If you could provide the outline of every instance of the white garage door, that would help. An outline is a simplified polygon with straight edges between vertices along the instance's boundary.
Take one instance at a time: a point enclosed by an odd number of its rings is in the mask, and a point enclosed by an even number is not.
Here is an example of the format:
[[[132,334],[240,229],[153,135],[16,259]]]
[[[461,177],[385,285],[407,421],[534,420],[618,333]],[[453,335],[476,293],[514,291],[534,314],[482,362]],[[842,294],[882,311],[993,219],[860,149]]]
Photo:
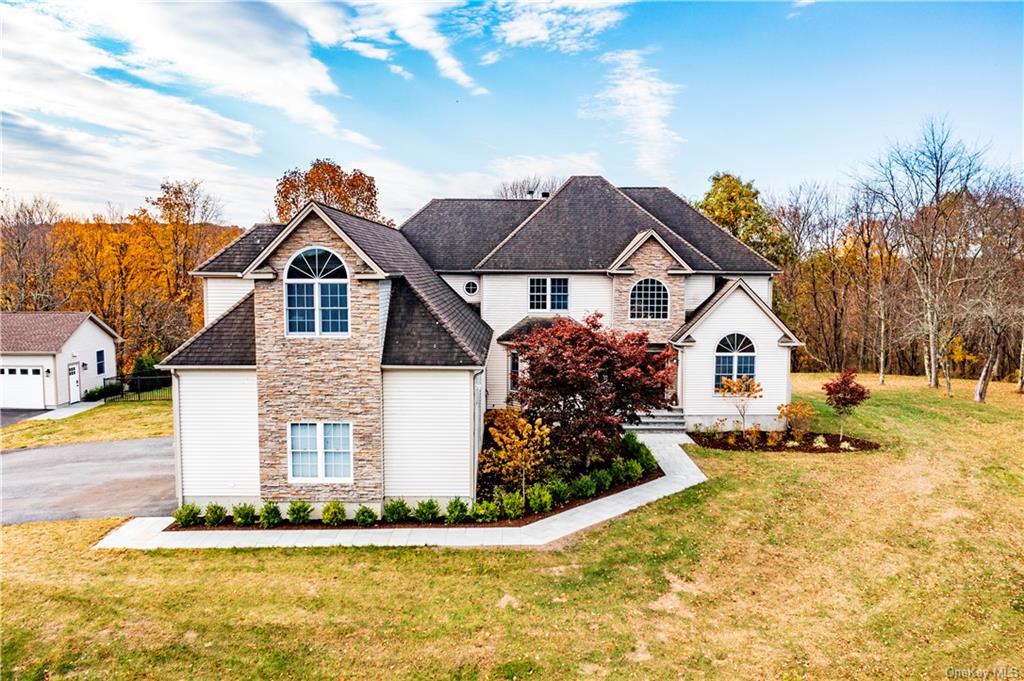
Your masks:
[[[45,407],[43,374],[41,366],[27,366],[25,367],[0,367],[0,406],[7,409],[41,409]]]

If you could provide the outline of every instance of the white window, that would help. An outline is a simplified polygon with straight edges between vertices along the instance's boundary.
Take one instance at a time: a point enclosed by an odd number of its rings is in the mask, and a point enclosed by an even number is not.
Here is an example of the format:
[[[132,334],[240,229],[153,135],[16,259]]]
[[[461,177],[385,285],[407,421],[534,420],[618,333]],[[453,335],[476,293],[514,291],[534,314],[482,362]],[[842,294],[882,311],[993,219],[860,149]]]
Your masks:
[[[474,281],[468,281],[464,283],[464,290],[466,294],[471,296],[476,294],[479,289],[478,284]]]
[[[721,388],[723,378],[736,379],[743,376],[755,378],[756,360],[755,347],[747,336],[736,333],[728,335],[721,339],[716,348],[715,361],[714,386],[716,390]]]
[[[529,309],[534,311],[569,310],[569,279],[562,277],[536,277],[529,279]]]
[[[669,293],[666,285],[657,279],[647,278],[636,282],[630,292],[629,314],[631,319],[667,319],[669,315]]]
[[[288,440],[289,458],[289,480],[299,482],[351,482],[353,477],[352,472],[352,427],[350,423],[324,423],[306,422],[289,424]]]
[[[338,255],[326,249],[314,247],[304,250],[293,256],[286,269],[285,286],[286,331],[288,335],[318,336],[323,335],[346,336],[349,331],[349,293],[347,269]]]
[[[96,351],[96,372],[98,376],[103,376],[105,373],[105,351],[101,349]]]

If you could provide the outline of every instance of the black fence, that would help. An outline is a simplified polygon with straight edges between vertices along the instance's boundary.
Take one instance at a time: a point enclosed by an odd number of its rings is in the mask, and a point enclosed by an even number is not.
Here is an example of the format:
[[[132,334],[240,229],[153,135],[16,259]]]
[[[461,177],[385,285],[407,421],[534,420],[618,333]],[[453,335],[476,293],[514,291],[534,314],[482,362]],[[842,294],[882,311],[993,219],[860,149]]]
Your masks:
[[[112,377],[104,379],[103,394],[107,402],[126,401],[147,401],[172,400],[171,379],[170,374],[160,374],[158,375],[136,376],[122,376]]]

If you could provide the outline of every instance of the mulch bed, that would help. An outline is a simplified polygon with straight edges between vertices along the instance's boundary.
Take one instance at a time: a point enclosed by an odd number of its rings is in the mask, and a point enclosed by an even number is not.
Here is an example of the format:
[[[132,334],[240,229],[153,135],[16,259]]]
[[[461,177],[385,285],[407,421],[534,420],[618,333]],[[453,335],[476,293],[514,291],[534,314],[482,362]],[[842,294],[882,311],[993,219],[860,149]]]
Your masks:
[[[855,450],[840,449],[840,439],[838,433],[824,433],[810,432],[803,437],[798,446],[787,446],[787,443],[794,439],[788,432],[780,444],[772,446],[766,443],[762,434],[761,439],[756,445],[752,445],[743,437],[742,433],[738,433],[733,442],[728,441],[730,433],[721,433],[713,435],[691,432],[687,434],[699,445],[703,447],[722,450],[760,452],[766,451],[785,452],[838,453],[848,453],[855,451],[875,450],[880,448],[880,443],[849,436],[844,436],[843,441],[848,442]],[[819,436],[824,436],[828,446],[823,448],[815,447],[812,442]]]
[[[420,529],[435,528],[467,528],[471,527],[484,528],[520,527],[557,514],[596,500],[657,479],[665,475],[660,466],[655,472],[645,475],[635,482],[617,485],[586,499],[574,499],[548,513],[528,513],[521,518],[513,520],[505,519],[488,523],[479,523],[471,520],[449,525],[445,524],[442,519],[428,524],[412,521],[397,523],[386,523],[379,521],[374,525],[366,527],[358,526],[352,518],[348,518],[343,524],[335,526],[325,524],[320,520],[314,520],[302,525],[294,525],[285,518],[281,523],[272,529],[294,530],[381,529],[416,528]],[[250,531],[263,529],[256,525],[239,527],[232,524],[232,517],[228,516],[224,524],[211,527],[200,525],[189,527],[180,527],[174,521],[163,531]]]

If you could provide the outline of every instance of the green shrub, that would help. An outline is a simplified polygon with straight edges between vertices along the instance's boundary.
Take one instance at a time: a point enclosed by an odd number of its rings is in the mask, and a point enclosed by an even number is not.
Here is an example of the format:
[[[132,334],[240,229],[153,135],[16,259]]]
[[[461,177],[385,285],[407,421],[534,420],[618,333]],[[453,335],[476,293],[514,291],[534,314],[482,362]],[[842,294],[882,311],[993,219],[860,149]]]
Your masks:
[[[478,523],[490,522],[494,522],[498,520],[500,514],[498,504],[491,501],[480,501],[474,504],[472,512],[474,520]]]
[[[247,503],[236,504],[232,508],[232,515],[233,523],[237,526],[252,526],[256,521],[256,510],[253,504]]]
[[[388,501],[383,505],[382,518],[385,523],[398,523],[407,520],[411,514],[411,510],[405,500],[400,498],[395,498]]]
[[[296,500],[289,503],[287,511],[287,517],[292,524],[299,525],[305,524],[309,522],[312,511],[311,505],[307,502],[302,500]]]
[[[549,480],[547,487],[551,494],[553,502],[558,505],[563,504],[572,498],[570,485],[561,478],[556,477]]]
[[[469,508],[465,502],[461,499],[456,497],[450,500],[446,508],[445,523],[451,525],[456,524],[465,520],[469,517]]]
[[[548,487],[540,483],[536,483],[528,488],[526,494],[529,507],[534,513],[545,513],[551,511],[553,504],[553,500],[552,495]]]
[[[622,455],[627,459],[639,459],[642,449],[644,446],[639,440],[634,432],[627,432],[622,439]]]
[[[377,520],[377,515],[374,510],[362,504],[357,510],[354,516],[354,519],[357,525],[364,527],[373,525]]]
[[[431,523],[436,521],[440,516],[440,508],[438,502],[432,498],[425,500],[421,500],[417,505],[412,514],[415,519],[422,523]]]
[[[643,476],[644,472],[642,465],[637,460],[629,460],[625,462],[626,476],[628,482],[634,482],[638,480]]]
[[[175,521],[180,527],[191,527],[199,524],[202,514],[200,508],[197,504],[189,502],[176,509],[172,514]]]
[[[503,493],[500,498],[501,512],[504,517],[510,519],[517,519],[523,517],[525,510],[525,500],[518,491]]]
[[[336,526],[343,524],[346,519],[346,511],[343,503],[336,500],[332,500],[325,503],[322,508],[322,520],[325,525]]]
[[[596,486],[597,492],[602,492],[608,489],[612,486],[612,477],[609,471],[605,469],[602,469],[595,471],[590,474],[594,481]]]
[[[628,482],[628,477],[626,469],[626,460],[620,457],[616,457],[612,462],[608,470],[610,473],[612,478],[613,484],[618,485]]]
[[[638,460],[645,474],[653,473],[658,470],[659,465],[653,454],[647,446],[643,444],[640,457]]]
[[[597,490],[596,484],[592,476],[584,474],[574,480],[571,484],[571,490],[573,498],[584,499],[594,496]]]
[[[100,386],[96,387],[86,391],[82,396],[83,401],[91,402],[121,394],[123,389],[120,381],[113,381]]]
[[[282,520],[282,516],[278,504],[269,500],[261,507],[259,517],[259,527],[266,529],[276,527]]]
[[[217,526],[224,522],[227,514],[225,507],[212,501],[206,506],[204,519],[207,526]]]

